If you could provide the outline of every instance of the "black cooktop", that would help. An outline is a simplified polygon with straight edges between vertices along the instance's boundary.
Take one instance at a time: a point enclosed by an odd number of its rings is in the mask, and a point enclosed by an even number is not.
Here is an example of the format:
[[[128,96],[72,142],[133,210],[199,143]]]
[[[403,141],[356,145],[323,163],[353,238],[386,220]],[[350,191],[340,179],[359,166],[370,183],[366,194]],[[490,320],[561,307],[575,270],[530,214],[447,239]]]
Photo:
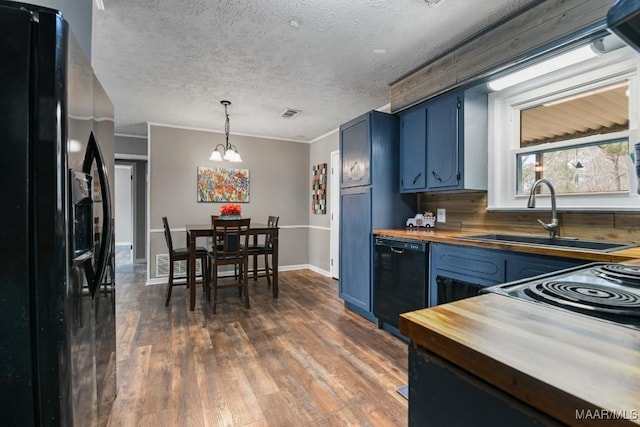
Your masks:
[[[488,287],[483,292],[491,292],[523,300],[547,305],[618,324],[640,330],[640,266],[622,264],[600,263],[593,263],[514,282]]]

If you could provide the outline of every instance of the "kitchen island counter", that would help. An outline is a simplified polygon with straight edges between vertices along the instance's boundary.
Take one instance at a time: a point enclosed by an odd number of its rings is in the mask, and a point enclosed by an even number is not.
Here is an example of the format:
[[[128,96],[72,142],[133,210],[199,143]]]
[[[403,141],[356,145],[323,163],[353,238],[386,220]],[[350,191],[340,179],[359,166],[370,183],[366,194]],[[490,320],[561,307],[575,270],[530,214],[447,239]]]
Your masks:
[[[640,331],[542,305],[493,294],[487,294],[447,304],[403,314],[400,319],[400,332],[412,340],[410,345],[443,359],[502,392],[555,419],[571,425],[608,425],[640,425]],[[603,414],[617,414],[617,419],[606,418],[606,424],[596,418]]]

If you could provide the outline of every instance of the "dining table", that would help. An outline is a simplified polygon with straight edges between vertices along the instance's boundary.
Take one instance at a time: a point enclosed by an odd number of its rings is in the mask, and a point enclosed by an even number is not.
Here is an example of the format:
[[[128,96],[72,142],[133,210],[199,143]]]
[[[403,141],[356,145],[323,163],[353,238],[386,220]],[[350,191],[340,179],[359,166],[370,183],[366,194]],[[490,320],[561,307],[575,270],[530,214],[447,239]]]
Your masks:
[[[189,307],[190,312],[195,309],[196,292],[195,279],[196,247],[196,240],[200,237],[213,237],[213,226],[210,224],[190,224],[186,225],[187,240],[189,253],[188,264]],[[279,291],[278,282],[278,261],[279,227],[261,223],[255,223],[251,222],[249,228],[249,235],[252,236],[256,243],[259,235],[271,235],[272,239],[273,250],[272,261],[273,273],[272,294],[274,299],[278,298]]]

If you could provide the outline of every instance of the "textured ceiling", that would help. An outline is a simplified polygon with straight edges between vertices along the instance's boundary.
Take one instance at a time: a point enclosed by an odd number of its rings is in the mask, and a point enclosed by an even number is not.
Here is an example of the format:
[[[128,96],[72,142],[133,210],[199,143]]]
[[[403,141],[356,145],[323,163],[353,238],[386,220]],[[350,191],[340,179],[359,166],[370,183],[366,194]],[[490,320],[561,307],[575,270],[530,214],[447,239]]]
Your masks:
[[[229,108],[231,132],[300,141],[309,141],[337,128],[341,124],[366,111],[384,106],[389,102],[389,84],[460,42],[535,0],[137,0],[104,0],[105,10],[96,12],[94,20],[93,67],[115,106],[117,134],[146,135],[148,122],[152,122],[222,131],[224,127],[224,109],[218,101],[226,98],[233,103]],[[280,118],[287,108],[303,111],[292,119]]]

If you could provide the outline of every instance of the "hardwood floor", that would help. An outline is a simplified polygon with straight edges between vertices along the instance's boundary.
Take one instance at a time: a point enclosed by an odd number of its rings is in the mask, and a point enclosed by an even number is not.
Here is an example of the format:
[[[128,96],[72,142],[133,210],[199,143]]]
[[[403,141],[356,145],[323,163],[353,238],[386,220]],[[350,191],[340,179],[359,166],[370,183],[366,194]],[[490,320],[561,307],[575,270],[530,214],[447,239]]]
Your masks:
[[[144,286],[144,266],[117,263],[117,362],[118,394],[111,416],[109,426],[403,426],[407,424],[407,402],[395,389],[407,382],[407,345],[387,332],[345,309],[338,295],[337,282],[307,270],[280,273],[280,298],[274,301],[264,279],[249,283],[251,308],[245,310],[236,289],[222,289],[217,314],[213,314],[199,287],[195,312],[188,312],[188,293],[185,287],[174,288],[170,306],[164,307],[164,285]]]

